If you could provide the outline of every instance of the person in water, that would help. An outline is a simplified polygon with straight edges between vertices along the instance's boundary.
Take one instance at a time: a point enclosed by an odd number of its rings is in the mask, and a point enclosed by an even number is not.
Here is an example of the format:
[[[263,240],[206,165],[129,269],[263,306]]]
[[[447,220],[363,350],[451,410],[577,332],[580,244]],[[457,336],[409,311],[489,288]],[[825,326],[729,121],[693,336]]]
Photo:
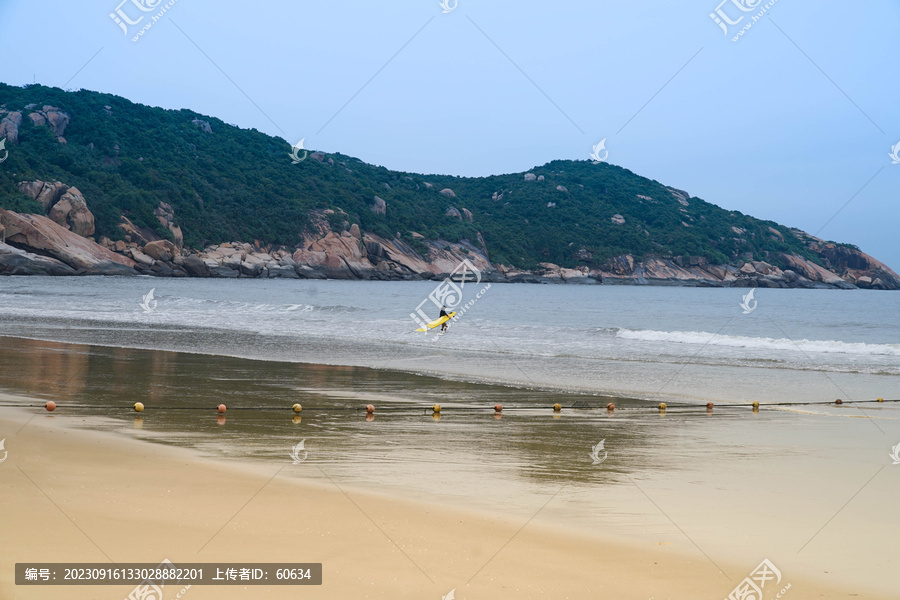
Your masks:
[[[446,317],[450,317],[449,316],[448,312],[447,314],[446,307],[442,305],[439,317],[441,318]],[[449,319],[443,323],[441,327],[441,333],[445,332],[448,329]]]

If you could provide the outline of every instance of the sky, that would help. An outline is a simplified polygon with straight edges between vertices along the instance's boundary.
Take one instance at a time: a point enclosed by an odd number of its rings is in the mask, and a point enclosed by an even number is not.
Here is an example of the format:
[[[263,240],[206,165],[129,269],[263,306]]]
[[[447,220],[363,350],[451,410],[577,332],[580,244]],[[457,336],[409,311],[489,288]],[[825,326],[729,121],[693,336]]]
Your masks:
[[[253,128],[311,149],[343,153],[399,171],[475,176],[524,171],[555,159],[588,159],[593,145],[604,139],[609,162],[730,209],[802,229],[825,239],[854,244],[900,271],[900,249],[895,231],[900,223],[900,168],[889,155],[900,139],[898,40],[900,5],[896,0],[872,0],[864,4],[829,0],[660,0],[630,1],[444,0],[341,1],[275,0],[257,4],[224,0],[119,0],[40,1],[0,0],[0,81],[17,85],[32,83],[113,93],[139,103],[167,108],[188,108],[245,128]],[[131,39],[170,3],[169,7],[136,42]]]

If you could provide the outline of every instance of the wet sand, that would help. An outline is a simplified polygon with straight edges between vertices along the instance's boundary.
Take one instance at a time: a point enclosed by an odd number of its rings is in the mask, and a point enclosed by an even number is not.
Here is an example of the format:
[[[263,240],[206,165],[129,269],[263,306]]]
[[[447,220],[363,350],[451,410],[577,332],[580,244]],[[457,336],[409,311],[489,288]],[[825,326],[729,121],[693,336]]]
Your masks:
[[[324,585],[296,591],[288,587],[249,588],[193,586],[189,598],[305,597],[316,598],[440,598],[455,588],[457,597],[506,599],[611,597],[620,599],[724,597],[743,575],[741,567],[729,566],[734,582],[702,557],[683,556],[663,545],[638,549],[619,543],[557,530],[541,522],[540,515],[529,522],[503,513],[468,513],[438,505],[377,496],[334,485],[311,485],[283,476],[292,466],[239,468],[217,464],[188,450],[143,443],[100,432],[80,431],[66,427],[65,416],[6,411],[0,423],[2,431],[25,429],[8,439],[9,458],[0,468],[5,493],[0,506],[4,543],[0,548],[0,597],[10,598],[118,598],[127,596],[131,586],[63,587],[14,587],[12,563],[25,561],[156,562],[168,557],[172,562],[257,562],[302,561],[323,563]],[[792,598],[844,598],[855,592],[806,583],[793,576],[789,592]],[[167,597],[177,591],[170,584]]]

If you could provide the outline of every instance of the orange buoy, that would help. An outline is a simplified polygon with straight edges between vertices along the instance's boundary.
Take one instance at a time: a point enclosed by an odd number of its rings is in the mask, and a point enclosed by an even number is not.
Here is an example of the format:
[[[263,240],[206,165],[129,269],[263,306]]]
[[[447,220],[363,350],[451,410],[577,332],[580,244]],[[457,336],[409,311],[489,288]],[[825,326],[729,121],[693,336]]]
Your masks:
[[[842,399],[836,399],[835,404],[839,405],[844,403],[843,402]]]
[[[499,413],[502,412],[503,408],[503,406],[502,405],[498,403],[499,404],[495,404],[494,407],[495,412]]]
[[[615,409],[615,405],[612,403],[608,403],[606,407],[608,411],[614,411]]]
[[[554,413],[555,412],[560,412],[562,407],[561,408],[561,404],[557,403],[556,402],[553,406]]]
[[[217,408],[217,412],[220,414],[224,414],[225,413],[227,409],[225,404],[219,404]]]
[[[374,413],[375,412],[375,408],[374,405],[370,404],[366,406],[366,412],[370,414]]]
[[[51,412],[55,410],[56,408],[56,403],[53,401],[48,401],[45,405],[46,410]]]
[[[706,404],[706,408],[712,410],[714,406],[714,404],[713,402],[709,402]]]

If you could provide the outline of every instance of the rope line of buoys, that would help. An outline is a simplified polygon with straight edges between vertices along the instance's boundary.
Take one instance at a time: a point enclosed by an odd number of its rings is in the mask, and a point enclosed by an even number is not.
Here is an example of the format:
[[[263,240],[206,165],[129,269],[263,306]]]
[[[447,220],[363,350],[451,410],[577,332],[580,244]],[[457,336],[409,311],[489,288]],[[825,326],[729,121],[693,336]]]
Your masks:
[[[899,403],[900,399],[885,399],[881,397],[873,400],[848,400],[838,399],[826,401],[786,402],[760,402],[719,404],[718,408],[712,401],[701,404],[681,403],[669,406],[664,402],[655,405],[617,407],[612,401],[604,405],[610,415],[618,410],[631,412],[657,410],[662,413],[670,409],[683,411],[705,407],[709,413],[715,408],[731,409],[751,407],[755,413],[761,408],[774,407],[824,405],[838,406],[855,404],[890,403]],[[219,415],[224,415],[228,409],[223,402],[214,407],[182,406],[146,406],[143,402],[137,401],[130,407],[136,412],[141,413],[150,410],[160,411],[181,410],[209,410],[213,407]],[[457,406],[450,409],[454,412],[472,412],[485,411],[492,408],[496,416],[505,411],[532,411],[546,409],[546,406],[523,406],[505,407],[498,402],[493,407],[477,406]],[[425,411],[439,416],[444,409],[437,403],[430,406],[416,405],[391,405],[379,407],[379,412],[412,412]],[[317,411],[363,411],[370,416],[375,414],[375,405],[369,404],[363,407],[357,406],[318,406],[311,409]],[[550,407],[554,413],[560,413],[564,410],[599,410],[603,408],[602,404],[589,405],[583,401],[578,401],[569,406],[563,406],[559,401]],[[277,411],[286,408],[278,406],[238,406],[230,409],[241,411]],[[111,406],[73,405],[73,408],[81,410],[108,410]],[[49,412],[54,412],[59,406],[51,400],[40,406]],[[5,407],[34,408],[34,404],[16,403],[0,405],[0,408]],[[297,415],[302,412],[303,406],[297,402],[288,408]]]

